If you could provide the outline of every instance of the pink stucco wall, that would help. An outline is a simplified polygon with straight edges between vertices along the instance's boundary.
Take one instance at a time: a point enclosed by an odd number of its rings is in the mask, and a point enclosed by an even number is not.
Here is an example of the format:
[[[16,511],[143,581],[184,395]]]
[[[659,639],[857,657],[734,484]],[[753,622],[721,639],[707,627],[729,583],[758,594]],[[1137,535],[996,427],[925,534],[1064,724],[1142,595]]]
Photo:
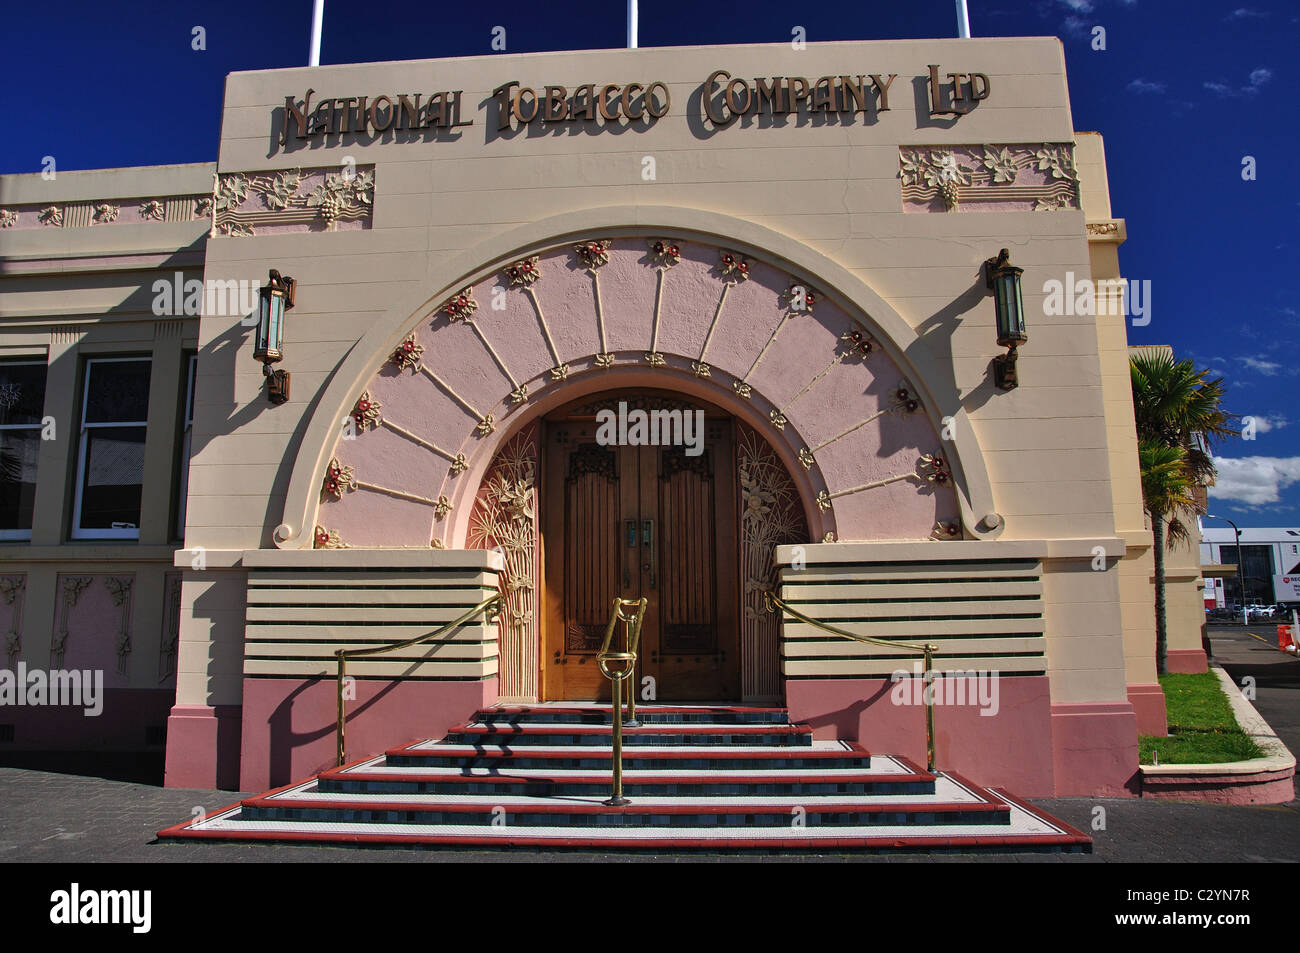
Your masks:
[[[309,776],[336,764],[336,686],[335,679],[245,678],[243,688],[240,790],[264,790]],[[449,728],[470,718],[477,709],[495,703],[498,683],[494,678],[480,681],[355,680],[356,699],[348,702],[347,757],[352,762],[412,740],[442,737]]]

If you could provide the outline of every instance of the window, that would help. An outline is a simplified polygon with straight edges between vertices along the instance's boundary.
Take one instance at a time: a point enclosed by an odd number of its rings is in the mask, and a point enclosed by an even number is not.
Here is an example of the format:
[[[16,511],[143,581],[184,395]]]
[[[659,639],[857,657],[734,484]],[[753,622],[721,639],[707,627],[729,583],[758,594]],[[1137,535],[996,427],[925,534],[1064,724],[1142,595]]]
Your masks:
[[[151,362],[146,358],[90,359],[86,368],[72,538],[115,538],[138,539],[143,483],[145,444]]]
[[[35,495],[47,369],[45,361],[0,361],[0,540],[30,540]]]
[[[197,355],[189,355],[187,363],[187,368],[184,403],[182,413],[182,431],[180,445],[178,493],[175,538],[183,539],[185,531],[185,522],[187,509],[188,475],[191,447]]]

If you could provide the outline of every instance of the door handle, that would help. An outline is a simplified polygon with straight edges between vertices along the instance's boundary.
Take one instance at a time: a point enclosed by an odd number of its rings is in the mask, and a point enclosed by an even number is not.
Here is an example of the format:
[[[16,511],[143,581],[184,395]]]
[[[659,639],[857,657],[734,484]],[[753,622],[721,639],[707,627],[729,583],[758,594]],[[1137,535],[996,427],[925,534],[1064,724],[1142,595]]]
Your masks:
[[[635,558],[633,552],[638,546],[636,521],[630,519],[625,521],[626,545],[624,559],[624,590],[631,588],[631,574],[630,561]]]
[[[654,520],[647,519],[642,521],[642,545],[648,549],[648,561],[644,567],[649,573],[649,585],[651,589],[656,589],[656,569]]]

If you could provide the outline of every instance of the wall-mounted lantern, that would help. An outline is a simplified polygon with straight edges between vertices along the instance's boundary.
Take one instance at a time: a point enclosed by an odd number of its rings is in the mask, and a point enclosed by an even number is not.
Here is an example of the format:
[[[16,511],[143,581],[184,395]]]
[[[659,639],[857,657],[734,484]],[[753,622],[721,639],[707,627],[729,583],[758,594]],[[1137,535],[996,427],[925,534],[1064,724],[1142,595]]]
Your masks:
[[[270,269],[267,285],[260,290],[260,310],[254,346],[254,358],[262,362],[267,384],[268,399],[274,404],[282,404],[289,399],[290,374],[284,370],[272,370],[271,365],[283,359],[283,340],[285,315],[294,305],[296,282],[292,277],[282,277],[276,269]]]
[[[987,286],[994,291],[996,314],[997,344],[1010,348],[1006,354],[998,357],[994,360],[995,382],[1000,389],[1010,390],[1018,386],[1016,362],[1018,346],[1027,342],[1021,286],[1022,269],[1009,263],[1009,250],[1004,248],[997,257],[988,259],[985,264]]]

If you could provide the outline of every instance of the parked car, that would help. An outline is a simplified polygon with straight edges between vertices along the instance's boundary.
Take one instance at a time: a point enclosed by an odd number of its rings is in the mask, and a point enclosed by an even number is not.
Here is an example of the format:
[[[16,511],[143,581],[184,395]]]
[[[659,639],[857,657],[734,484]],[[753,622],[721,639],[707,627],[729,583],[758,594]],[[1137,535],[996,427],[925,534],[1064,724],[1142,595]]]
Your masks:
[[[1246,612],[1248,618],[1272,618],[1275,613],[1275,608],[1271,605],[1254,604],[1247,607]]]

